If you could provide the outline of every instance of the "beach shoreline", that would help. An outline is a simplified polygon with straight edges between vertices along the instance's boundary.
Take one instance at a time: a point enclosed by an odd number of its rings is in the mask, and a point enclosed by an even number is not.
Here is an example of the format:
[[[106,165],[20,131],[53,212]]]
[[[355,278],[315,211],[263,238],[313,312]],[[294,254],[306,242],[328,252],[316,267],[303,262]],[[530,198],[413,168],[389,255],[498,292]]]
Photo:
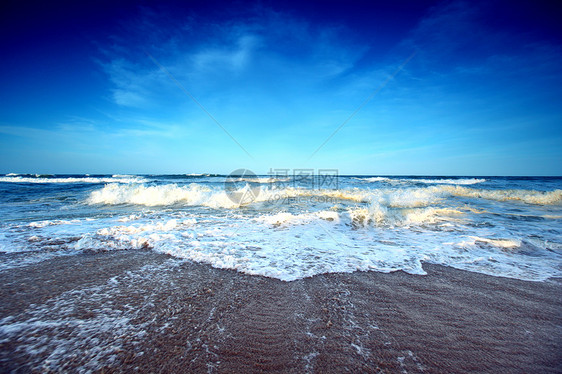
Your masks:
[[[554,373],[562,371],[562,279],[555,277],[541,283],[491,276],[427,263],[422,266],[428,275],[412,275],[399,271],[391,273],[367,272],[323,274],[290,282],[250,275],[174,258],[147,250],[131,250],[90,253],[58,257],[0,272],[0,368],[1,372],[62,371],[81,369],[86,371],[195,372],[441,372],[533,372]]]

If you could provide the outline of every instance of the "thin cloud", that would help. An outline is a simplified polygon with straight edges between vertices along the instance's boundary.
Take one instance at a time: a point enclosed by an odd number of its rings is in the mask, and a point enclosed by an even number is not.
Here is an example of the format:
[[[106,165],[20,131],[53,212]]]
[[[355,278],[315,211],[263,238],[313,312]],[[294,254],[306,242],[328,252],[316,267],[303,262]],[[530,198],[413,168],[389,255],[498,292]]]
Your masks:
[[[234,45],[223,46],[222,48],[217,47],[213,47],[196,52],[190,58],[193,62],[192,68],[198,72],[204,72],[212,70],[221,69],[237,72],[242,70],[248,66],[253,54],[259,46],[259,39],[257,36],[248,34],[239,38]]]
[[[228,22],[222,25],[205,24],[189,19],[182,27],[186,35],[159,35],[165,39],[156,42],[154,34],[150,33],[150,44],[146,43],[144,48],[152,54],[196,96],[211,94],[218,96],[237,90],[268,91],[275,95],[276,88],[283,87],[298,92],[322,89],[326,81],[352,69],[355,63],[368,48],[351,42],[344,36],[345,32],[333,26],[313,26],[304,21],[271,11],[262,13],[262,17]],[[180,101],[175,88],[157,69],[145,63],[146,56],[140,56],[127,50],[127,39],[115,38],[120,44],[105,52],[107,61],[101,65],[113,84],[112,99],[117,105],[135,107],[176,105]],[[153,22],[140,21],[137,27],[145,31]]]

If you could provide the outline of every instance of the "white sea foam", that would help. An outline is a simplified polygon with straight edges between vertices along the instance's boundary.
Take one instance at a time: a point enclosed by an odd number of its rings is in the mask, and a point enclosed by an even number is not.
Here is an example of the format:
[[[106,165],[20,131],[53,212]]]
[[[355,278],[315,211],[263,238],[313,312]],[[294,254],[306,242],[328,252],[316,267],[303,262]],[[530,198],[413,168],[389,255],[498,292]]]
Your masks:
[[[158,303],[152,290],[168,285],[173,281],[171,275],[177,261],[155,265],[149,265],[111,278],[105,283],[89,287],[85,286],[54,295],[28,307],[24,313],[0,319],[0,342],[8,345],[25,356],[29,372],[66,372],[89,373],[103,371],[103,367],[114,366],[119,363],[118,353],[123,349],[137,346],[146,340],[146,332],[155,322],[146,317],[152,315],[154,306]],[[128,304],[136,301],[126,299],[128,295],[134,295],[139,289],[143,290],[143,302],[134,308]],[[144,354],[137,351],[136,355]]]
[[[199,184],[193,183],[186,186],[180,186],[173,184],[150,186],[133,184],[127,185],[109,184],[99,190],[93,191],[88,199],[89,204],[106,204],[110,205],[125,204],[132,204],[150,206],[160,206],[178,204],[197,206],[206,206],[216,208],[235,208],[241,206],[235,201],[231,200],[225,191],[215,189]],[[302,197],[312,197],[329,198],[362,202],[367,197],[366,193],[358,190],[313,190],[288,187],[283,189],[272,189],[262,188],[256,198],[250,201],[255,203],[266,202],[273,202],[284,199]],[[242,192],[251,187],[247,185],[231,193]]]
[[[409,181],[421,183],[432,184],[442,184],[463,185],[471,185],[486,182],[486,179],[470,178],[464,178],[462,179],[410,179]]]
[[[396,179],[394,179],[386,177],[369,177],[367,178],[354,178],[356,179],[363,180],[369,182],[390,182]]]
[[[180,221],[176,219],[171,219],[165,222],[160,222],[136,225],[126,226],[114,226],[110,228],[105,228],[98,230],[98,234],[107,236],[112,235],[133,234],[137,234],[143,232],[154,231],[158,231],[163,232],[177,230],[181,228],[191,227],[198,222],[194,219],[188,219]]]
[[[317,190],[301,188],[287,187],[279,189],[262,189],[255,202],[265,202],[286,201],[292,199],[298,199],[299,201],[318,202],[333,202],[339,200],[351,202],[365,202],[369,201],[370,194],[369,191],[354,189],[342,189],[338,190],[326,189]]]
[[[318,201],[339,200],[363,203],[368,202],[377,202],[380,206],[399,207],[422,207],[434,204],[449,196],[454,196],[501,201],[519,201],[530,204],[543,205],[553,205],[562,203],[562,190],[556,190],[547,192],[532,190],[491,190],[449,185],[432,186],[415,188],[389,188],[364,190],[358,189],[318,190],[288,187],[280,189],[261,188],[257,198],[248,203],[271,202],[287,199],[298,198],[312,198]],[[88,200],[89,204],[132,204],[150,206],[158,206],[180,204],[218,208],[235,208],[241,206],[230,199],[226,192],[195,183],[185,186],[180,186],[173,184],[150,186],[135,184],[117,184],[113,183],[105,186],[101,189],[92,192]],[[251,188],[247,185],[238,191]]]
[[[179,186],[175,184],[170,184],[154,186],[149,186],[133,184],[129,185],[111,184],[104,186],[101,190],[93,191],[88,199],[88,203],[93,204],[106,204],[110,205],[123,204],[132,204],[150,206],[160,206],[178,204],[205,206],[220,208],[234,207],[239,205],[230,199],[224,191],[217,191],[202,185],[193,183],[187,186]]]
[[[545,191],[513,189],[505,190],[499,190],[479,189],[470,187],[447,185],[439,185],[416,188],[404,188],[361,190],[356,189],[346,190],[295,190],[287,189],[283,192],[290,196],[293,195],[310,196],[315,195],[333,197],[340,199],[361,202],[377,201],[386,203],[385,205],[397,207],[412,207],[425,206],[429,204],[433,204],[451,195],[456,196],[501,201],[520,201],[528,204],[543,205],[558,205],[562,203],[562,190]]]
[[[363,195],[363,201],[386,201],[388,206],[405,207],[410,207],[423,206],[429,204],[433,204],[450,196],[455,196],[482,199],[500,201],[520,201],[528,204],[543,205],[558,205],[562,203],[562,190],[546,191],[509,189],[507,190],[498,190],[480,189],[469,187],[449,185],[440,185],[436,186],[432,186],[416,188],[381,189],[371,190],[366,194]]]
[[[28,224],[28,227],[37,228],[42,228],[48,226],[61,225],[65,225],[78,223],[81,221],[77,219],[72,219],[74,220],[50,220],[38,221],[32,222]]]
[[[343,218],[344,222],[367,227],[370,225],[417,225],[441,223],[448,221],[459,222],[464,213],[460,210],[449,208],[416,208],[394,209],[374,203],[365,208],[349,208]],[[282,212],[270,215],[263,215],[255,219],[257,222],[264,222],[274,227],[309,224],[317,220],[338,223],[342,222],[342,216],[337,211],[319,211],[311,213],[294,214],[286,212]]]
[[[525,190],[510,189],[506,190],[496,190],[476,189],[459,186],[439,186],[438,189],[446,193],[456,196],[475,198],[481,198],[489,200],[504,201],[519,201],[530,204],[543,205],[554,205],[562,203],[562,190],[547,191]]]
[[[127,222],[139,219],[140,217],[141,219],[141,215],[135,214],[131,214],[131,215],[124,217],[119,218],[118,221],[121,222]]]
[[[101,251],[146,248],[177,257],[210,264],[215,267],[233,269],[249,274],[268,276],[288,281],[330,272],[350,272],[358,270],[373,270],[385,272],[400,270],[415,274],[423,274],[422,260],[469,270],[523,279],[538,280],[562,274],[552,257],[558,253],[562,245],[543,240],[532,246],[543,253],[541,256],[529,257],[520,254],[522,240],[512,236],[507,232],[496,231],[495,236],[490,236],[490,228],[479,229],[466,225],[473,213],[468,209],[436,206],[397,208],[369,203],[366,207],[302,212],[278,212],[229,215],[228,219],[220,215],[197,219],[187,213],[174,215],[146,214],[129,221],[118,217],[93,222],[94,227],[85,231],[77,241],[69,242],[68,246],[76,251],[89,250]],[[39,235],[27,235],[26,242],[40,246],[46,239]],[[458,230],[468,230],[469,235],[459,235]],[[62,225],[43,226],[56,229]]]
[[[559,219],[562,215],[562,190],[543,191],[532,189],[536,182],[508,182],[513,189],[501,189],[501,179],[484,184],[475,178],[448,179],[428,178],[422,183],[419,179],[374,177],[372,184],[349,178],[342,180],[341,189],[312,189],[282,186],[271,183],[260,183],[258,197],[241,205],[230,199],[220,180],[194,182],[188,179],[171,182],[169,177],[153,176],[148,183],[111,183],[101,186],[89,186],[77,192],[61,184],[56,198],[70,194],[72,204],[63,205],[61,212],[39,211],[37,217],[52,217],[43,221],[21,218],[20,200],[14,199],[14,217],[3,223],[0,235],[0,250],[12,252],[9,257],[37,253],[73,253],[85,250],[105,251],[143,248],[246,273],[291,280],[323,273],[362,270],[390,271],[401,270],[417,274],[423,274],[421,263],[426,261],[489,274],[535,280],[561,275],[562,247],[559,238]],[[251,191],[251,182],[245,181],[237,192]],[[86,204],[74,203],[87,192]],[[560,186],[560,182],[550,181],[544,187]],[[132,178],[125,175],[116,175],[111,180]],[[43,195],[38,195],[38,204],[43,204]],[[67,217],[81,217],[78,222]]]
[[[294,214],[286,212],[281,212],[276,214],[270,215],[263,215],[255,219],[259,222],[264,222],[272,226],[288,225],[305,224],[318,219],[330,222],[338,223],[340,222],[340,218],[338,213],[334,211],[320,211],[312,213]]]
[[[102,228],[97,230],[94,234],[88,233],[83,235],[74,245],[74,249],[79,250],[98,250],[102,251],[118,249],[129,249],[152,248],[154,243],[169,240],[174,240],[177,234],[188,228],[195,226],[197,222],[194,218],[179,220],[175,219],[131,225],[121,225]],[[171,232],[175,233],[173,235],[169,234]]]
[[[458,221],[458,217],[463,215],[463,212],[452,208],[435,208],[431,207],[423,208],[406,208],[399,209],[388,207],[375,203],[365,208],[349,208],[348,213],[354,225],[367,226],[371,225],[382,226],[389,225],[391,226],[433,224],[453,220]]]

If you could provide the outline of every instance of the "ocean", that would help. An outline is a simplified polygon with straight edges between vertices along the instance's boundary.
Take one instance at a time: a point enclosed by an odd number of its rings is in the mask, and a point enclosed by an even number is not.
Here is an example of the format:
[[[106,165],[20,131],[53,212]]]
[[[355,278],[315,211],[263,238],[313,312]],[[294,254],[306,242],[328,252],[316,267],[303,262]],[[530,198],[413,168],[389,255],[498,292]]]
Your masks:
[[[400,270],[413,274],[424,274],[422,263],[431,263],[490,275],[536,281],[562,276],[562,177],[492,177],[372,176],[313,175],[307,176],[289,174],[281,176],[244,174],[234,176],[206,174],[174,175],[40,175],[8,174],[0,175],[0,270],[5,271],[50,259],[87,252],[122,251],[141,249],[167,254],[182,261],[205,263],[217,268],[235,269],[239,272],[291,281],[320,274],[361,271],[391,272]]]

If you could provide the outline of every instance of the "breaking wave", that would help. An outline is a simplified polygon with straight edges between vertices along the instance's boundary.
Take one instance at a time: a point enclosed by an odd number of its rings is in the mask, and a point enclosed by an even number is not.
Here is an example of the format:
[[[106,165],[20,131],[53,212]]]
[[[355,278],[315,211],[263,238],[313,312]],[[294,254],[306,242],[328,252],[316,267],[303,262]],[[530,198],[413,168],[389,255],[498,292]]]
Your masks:
[[[417,188],[389,189],[372,189],[368,190],[354,189],[326,190],[315,190],[289,187],[280,189],[262,188],[252,203],[281,201],[285,199],[302,198],[314,198],[335,201],[342,201],[377,204],[381,206],[403,208],[425,207],[439,202],[448,197],[453,196],[500,201],[515,201],[537,205],[556,205],[562,203],[562,190],[547,191],[525,190],[490,190],[448,185],[441,185]],[[231,208],[240,207],[237,203],[231,200],[225,191],[194,183],[184,186],[169,184],[149,186],[141,184],[123,184],[111,183],[99,190],[93,191],[88,199],[89,204],[105,204],[109,205],[128,204],[151,206],[161,206],[179,204],[217,208]],[[244,192],[244,187],[238,191]]]
[[[88,203],[93,204],[105,204],[109,205],[128,204],[151,206],[158,206],[180,204],[206,206],[217,208],[225,208],[237,206],[234,202],[230,200],[224,191],[216,191],[206,186],[193,183],[187,186],[179,186],[175,184],[170,184],[154,186],[149,186],[133,184],[122,185],[118,184],[111,184],[104,186],[101,190],[93,191],[88,199]]]
[[[562,190],[547,191],[525,190],[508,189],[506,190],[495,190],[475,189],[458,186],[441,186],[441,189],[445,192],[455,196],[474,198],[479,198],[498,201],[520,201],[528,204],[543,205],[554,205],[562,203]]]

